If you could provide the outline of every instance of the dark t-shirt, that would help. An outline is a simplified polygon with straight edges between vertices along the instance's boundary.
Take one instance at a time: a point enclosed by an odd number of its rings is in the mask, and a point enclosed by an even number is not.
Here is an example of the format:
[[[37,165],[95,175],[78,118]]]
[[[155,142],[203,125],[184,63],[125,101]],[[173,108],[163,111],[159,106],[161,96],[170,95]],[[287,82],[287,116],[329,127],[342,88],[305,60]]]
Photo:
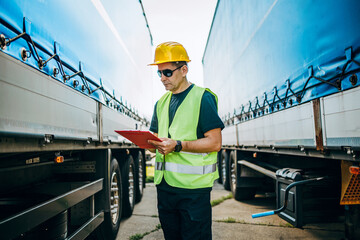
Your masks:
[[[199,119],[197,129],[197,138],[204,138],[204,133],[205,133],[213,129],[219,128],[223,129],[224,125],[218,115],[217,110],[217,105],[215,97],[211,92],[205,91],[202,97],[200,109]],[[169,126],[170,126],[175,115],[176,111],[194,85],[192,85],[182,92],[177,94],[173,94],[170,101],[169,108]],[[167,184],[163,177],[162,182],[157,186],[161,190],[179,193],[192,193],[207,192],[211,191],[211,188],[191,189],[186,189],[173,187]],[[154,112],[151,123],[150,127],[150,131],[158,133],[158,121],[156,111],[157,104],[155,104]],[[171,136],[168,137],[171,138]]]

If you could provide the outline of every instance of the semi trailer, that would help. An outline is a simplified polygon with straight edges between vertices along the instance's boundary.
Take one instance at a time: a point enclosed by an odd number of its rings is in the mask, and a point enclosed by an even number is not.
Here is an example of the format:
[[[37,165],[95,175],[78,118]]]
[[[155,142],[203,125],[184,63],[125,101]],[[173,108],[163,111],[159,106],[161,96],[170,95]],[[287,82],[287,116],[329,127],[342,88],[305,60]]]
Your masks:
[[[216,92],[219,98],[219,111],[226,126],[222,133],[222,150],[218,153],[220,180],[225,188],[232,191],[234,198],[240,201],[253,198],[258,191],[275,192],[277,210],[263,214],[275,214],[297,227],[316,222],[345,221],[345,234],[350,239],[360,239],[359,217],[360,189],[359,167],[360,141],[360,90],[358,81],[360,68],[360,2],[355,0],[304,0],[300,1],[282,0],[255,1],[219,0],[217,5],[203,58],[204,76],[204,85]]]
[[[114,130],[133,129],[143,130],[149,128],[149,121],[139,111],[153,108],[140,101],[139,95],[151,99],[151,74],[145,66],[151,57],[152,39],[141,1],[110,1],[106,0],[78,1],[46,1],[0,0],[0,239],[84,239],[88,237],[99,239],[116,239],[121,218],[131,216],[135,203],[141,200],[145,183],[145,151],[118,135]]]

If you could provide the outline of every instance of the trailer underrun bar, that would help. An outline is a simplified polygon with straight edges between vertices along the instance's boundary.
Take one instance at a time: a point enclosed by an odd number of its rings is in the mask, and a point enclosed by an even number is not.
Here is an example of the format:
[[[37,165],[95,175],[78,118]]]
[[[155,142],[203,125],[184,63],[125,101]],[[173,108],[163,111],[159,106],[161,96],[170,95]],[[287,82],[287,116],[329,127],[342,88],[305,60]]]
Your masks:
[[[101,211],[93,217],[82,226],[77,231],[67,238],[67,240],[77,240],[84,239],[100,225],[104,220],[104,213],[105,212]]]
[[[4,239],[11,239],[18,236],[21,233],[28,231],[51,218],[73,206],[87,198],[92,196],[96,193],[103,189],[103,178],[94,181],[86,184],[80,187],[40,204],[17,214],[0,222],[0,231]],[[84,230],[94,222],[98,225],[103,221],[103,213],[98,213],[92,219],[82,226],[77,232],[81,234],[83,229]],[[91,205],[94,205],[94,201],[92,201]],[[73,234],[72,239],[76,239],[78,238],[73,238],[74,236]]]
[[[267,176],[271,178],[276,180],[276,176],[275,172],[273,172],[265,168],[264,168],[252,163],[245,160],[239,160],[238,163],[242,165],[246,166],[258,172],[262,173]]]

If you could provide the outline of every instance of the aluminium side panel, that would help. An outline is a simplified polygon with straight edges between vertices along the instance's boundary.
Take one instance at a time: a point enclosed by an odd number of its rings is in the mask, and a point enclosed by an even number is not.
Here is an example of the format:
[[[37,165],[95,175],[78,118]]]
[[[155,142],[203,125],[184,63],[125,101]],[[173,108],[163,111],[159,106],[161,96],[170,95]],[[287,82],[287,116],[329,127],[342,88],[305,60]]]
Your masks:
[[[322,120],[324,140],[324,145],[330,147],[338,146],[355,147],[360,147],[360,88],[356,88],[329,96],[322,99]]]
[[[304,104],[268,115],[267,115],[251,120],[237,124],[238,131],[239,145],[251,145],[271,146],[269,145],[278,146],[298,146],[300,145],[310,147],[315,147],[315,135],[312,104],[311,102]]]
[[[125,142],[130,143],[129,141],[120,135],[115,132],[115,130],[134,129],[139,129],[140,125],[141,124],[137,121],[123,114],[120,114],[113,110],[104,106],[102,109],[103,127],[103,137],[104,141],[108,141],[109,140],[113,142]]]
[[[0,133],[3,135],[24,135],[44,137],[45,134],[54,135],[55,138],[86,139],[90,138],[98,140],[97,126],[96,101],[44,74],[1,52],[0,53]]]
[[[232,125],[230,126],[226,126],[222,131],[222,145],[234,146],[238,145],[238,140],[237,127],[236,125]]]

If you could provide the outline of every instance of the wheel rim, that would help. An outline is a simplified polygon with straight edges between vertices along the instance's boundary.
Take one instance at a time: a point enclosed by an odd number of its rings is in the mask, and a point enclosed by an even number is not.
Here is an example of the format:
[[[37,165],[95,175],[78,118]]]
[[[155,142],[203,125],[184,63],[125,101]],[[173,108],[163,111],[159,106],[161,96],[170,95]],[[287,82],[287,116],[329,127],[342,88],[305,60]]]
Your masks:
[[[111,213],[112,223],[115,225],[117,223],[119,216],[119,207],[120,209],[119,202],[119,193],[118,182],[118,178],[116,172],[114,172],[112,173],[111,182],[111,194],[110,201]]]
[[[225,157],[222,157],[221,165],[222,175],[222,180],[223,184],[225,183],[226,179],[226,166]]]
[[[142,160],[142,156],[140,153],[139,158],[139,177],[138,175],[139,179],[139,190],[141,194],[143,191],[143,169]]]
[[[236,185],[236,167],[235,162],[232,156],[231,161],[231,177],[230,175],[231,181],[232,189],[235,189]]]
[[[133,198],[134,200],[134,176],[133,172],[134,168],[133,169],[133,164],[130,164],[129,169],[129,202],[131,206],[132,208],[134,204]]]

